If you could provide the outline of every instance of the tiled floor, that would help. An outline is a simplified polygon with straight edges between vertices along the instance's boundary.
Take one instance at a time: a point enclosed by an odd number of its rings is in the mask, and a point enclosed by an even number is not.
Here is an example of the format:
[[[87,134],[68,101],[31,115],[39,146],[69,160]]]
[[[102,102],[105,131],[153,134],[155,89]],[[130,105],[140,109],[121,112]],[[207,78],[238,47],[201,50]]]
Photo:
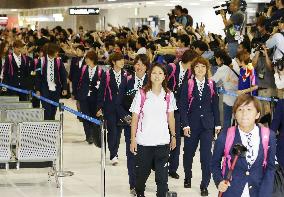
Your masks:
[[[93,146],[88,145],[83,141],[84,139],[82,124],[73,116],[69,113],[65,111],[64,134],[64,169],[73,171],[75,174],[71,177],[62,178],[61,181],[62,186],[61,189],[57,189],[53,178],[50,183],[48,182],[47,169],[22,169],[18,171],[14,170],[4,171],[6,170],[0,170],[0,197],[101,197],[101,169],[100,164],[101,150]],[[106,197],[125,197],[130,196],[129,191],[126,162],[124,136],[122,135],[120,148],[119,150],[120,156],[119,161],[119,165],[114,167],[109,164],[109,160],[107,158],[106,175]],[[171,191],[176,191],[179,197],[196,197],[200,196],[199,191],[199,186],[201,178],[201,172],[199,158],[199,154],[197,154],[194,161],[193,172],[192,189],[183,189],[183,171],[181,166],[178,173],[181,175],[181,179],[177,180],[173,179],[169,179],[169,187]],[[152,173],[147,183],[146,197],[155,197],[156,186],[154,179],[154,174]],[[209,189],[209,196],[217,196],[217,191],[212,180]],[[64,100],[65,104],[73,108],[75,107],[74,101],[68,100]],[[109,158],[108,152],[106,157]],[[182,156],[181,159],[181,165],[182,163]]]

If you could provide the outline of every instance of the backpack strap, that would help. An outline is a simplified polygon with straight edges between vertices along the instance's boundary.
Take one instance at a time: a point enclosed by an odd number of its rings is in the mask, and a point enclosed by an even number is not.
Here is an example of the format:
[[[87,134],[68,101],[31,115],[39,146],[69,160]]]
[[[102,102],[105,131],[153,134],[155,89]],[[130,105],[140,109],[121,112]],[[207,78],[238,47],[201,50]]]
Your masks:
[[[79,83],[78,84],[77,89],[81,88],[83,77],[85,72],[87,68],[87,65],[84,65],[82,68],[81,74],[79,79]]]
[[[168,65],[172,67],[172,71],[168,78],[168,82],[172,77],[173,79],[173,91],[175,89],[176,85],[176,79],[175,75],[176,71],[176,64],[172,63],[171,63]]]
[[[266,169],[267,165],[268,150],[270,135],[270,129],[266,127],[261,127],[261,134],[262,140],[262,144],[264,151],[264,157],[263,164],[263,168]]]
[[[38,58],[35,58],[34,61],[34,70],[36,70],[37,66],[39,61]]]
[[[189,80],[188,78],[188,96],[189,108],[187,109],[190,109],[193,99],[192,92],[193,94],[194,85],[194,81],[191,77]]]
[[[22,56],[26,65],[27,62],[27,58],[26,55],[22,55]]]
[[[166,94],[165,98],[167,105],[167,112],[166,110],[167,114],[167,121],[169,118],[169,112],[170,98],[170,92],[169,90]]]
[[[59,83],[61,84],[60,71],[61,61],[60,57],[58,57],[56,58],[57,70]]]
[[[144,90],[145,89],[140,88],[142,89],[139,89],[140,95],[141,97],[140,110],[138,117],[138,123],[140,121],[140,127],[141,130],[139,131],[142,131],[142,120],[144,118],[144,114],[143,109],[146,98],[146,94]],[[140,116],[141,118],[141,122],[140,120]]]
[[[43,76],[43,70],[46,65],[46,59],[44,55],[41,59],[41,64],[42,62],[41,67],[41,73]]]
[[[214,88],[214,84],[212,80],[210,78],[208,81],[209,85],[211,98],[213,97],[215,93]]]
[[[235,126],[228,128],[227,133],[225,144],[224,151],[223,161],[222,168],[222,174],[223,178],[225,176],[226,166],[228,163],[228,168],[231,168],[231,159],[230,150],[233,144],[235,136],[236,128]]]
[[[108,89],[111,102],[112,100],[112,92],[110,86],[110,72],[108,69],[106,72],[106,85],[104,93],[104,101],[105,101],[107,90]]]
[[[98,76],[99,82],[101,80],[102,72],[102,68],[98,66],[97,69],[98,67]]]
[[[14,72],[12,62],[12,54],[10,53],[8,54],[9,66],[9,71],[11,76],[15,75],[14,74]]]

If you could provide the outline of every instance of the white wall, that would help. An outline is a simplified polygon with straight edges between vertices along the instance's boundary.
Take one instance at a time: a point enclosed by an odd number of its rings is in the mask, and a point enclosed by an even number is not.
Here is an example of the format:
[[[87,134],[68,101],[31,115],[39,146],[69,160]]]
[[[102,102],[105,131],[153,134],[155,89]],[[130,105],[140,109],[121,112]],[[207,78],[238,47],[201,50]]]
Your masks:
[[[127,26],[128,24],[128,19],[131,18],[146,18],[149,16],[154,16],[158,15],[161,18],[165,18],[166,20],[166,28],[168,28],[168,24],[169,22],[167,13],[169,13],[171,8],[172,7],[168,7],[164,6],[165,7],[153,7],[139,8],[139,10],[138,15],[135,15],[135,8],[122,8],[110,9],[105,12],[104,15],[106,18],[106,22],[111,24],[115,26],[119,25],[123,26]],[[188,8],[191,16],[193,17],[194,23],[198,22],[198,23],[202,22],[204,23],[206,27],[206,31],[212,32],[220,34],[223,34],[223,30],[224,26],[220,16],[216,16],[214,11],[212,8],[206,7],[197,7],[195,6],[191,8]]]

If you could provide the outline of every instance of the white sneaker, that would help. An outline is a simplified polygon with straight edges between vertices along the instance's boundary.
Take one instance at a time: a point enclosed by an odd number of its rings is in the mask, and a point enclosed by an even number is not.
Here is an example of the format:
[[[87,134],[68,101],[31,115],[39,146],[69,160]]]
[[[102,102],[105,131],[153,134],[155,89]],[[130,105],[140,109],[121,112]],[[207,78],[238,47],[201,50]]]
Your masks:
[[[111,161],[111,165],[114,166],[118,165],[118,157],[114,157]]]

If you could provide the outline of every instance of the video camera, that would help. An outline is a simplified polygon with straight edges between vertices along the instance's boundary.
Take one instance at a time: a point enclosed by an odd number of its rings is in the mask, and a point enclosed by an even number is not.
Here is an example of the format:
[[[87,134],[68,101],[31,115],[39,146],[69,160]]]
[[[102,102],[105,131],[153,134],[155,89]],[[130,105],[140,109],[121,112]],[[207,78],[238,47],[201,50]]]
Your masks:
[[[231,3],[231,1],[225,1],[225,3],[218,6],[214,6],[213,9],[215,9],[215,14],[218,15],[220,14],[221,10],[222,10],[226,11],[224,12],[227,13],[231,14],[231,12],[229,8]],[[247,4],[245,0],[240,0],[240,10],[244,12],[246,10],[247,6]]]

